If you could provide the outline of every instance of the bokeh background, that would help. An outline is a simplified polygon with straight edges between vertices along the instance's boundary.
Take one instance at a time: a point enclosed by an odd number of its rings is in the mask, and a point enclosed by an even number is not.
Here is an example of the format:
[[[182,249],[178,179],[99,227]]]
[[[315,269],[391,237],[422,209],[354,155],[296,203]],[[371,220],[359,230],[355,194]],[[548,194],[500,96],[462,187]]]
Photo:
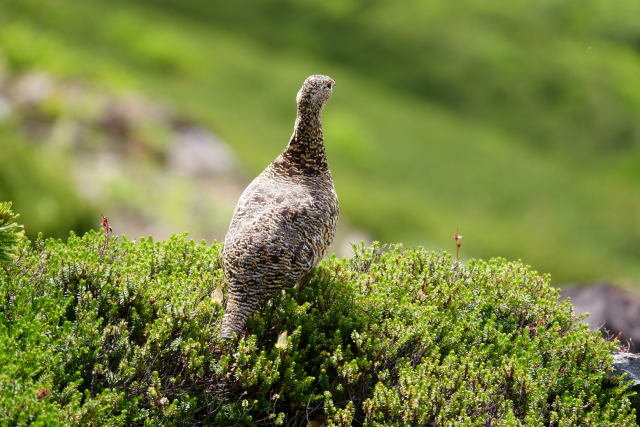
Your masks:
[[[109,1],[87,0],[0,1],[0,200],[13,200],[29,235],[64,236],[97,227],[102,213],[108,217],[116,234],[162,237],[188,231],[193,238],[222,239],[238,196],[246,184],[283,149],[291,133],[295,112],[295,94],[306,75],[321,73],[331,75],[338,84],[324,115],[326,146],[343,213],[335,250],[342,253],[351,241],[375,239],[455,252],[453,233],[463,234],[462,257],[519,257],[540,271],[551,273],[554,284],[610,282],[633,288],[640,283],[640,5],[636,0],[445,1],[311,0],[221,2],[200,0]]]

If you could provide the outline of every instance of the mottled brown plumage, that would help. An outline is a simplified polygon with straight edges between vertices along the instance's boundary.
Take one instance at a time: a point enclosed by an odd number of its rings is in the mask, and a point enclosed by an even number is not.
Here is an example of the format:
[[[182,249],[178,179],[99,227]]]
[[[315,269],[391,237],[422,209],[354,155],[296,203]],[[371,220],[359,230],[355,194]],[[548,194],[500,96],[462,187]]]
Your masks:
[[[238,202],[225,241],[223,256],[223,267],[229,287],[229,293],[221,328],[221,337],[228,338],[242,330],[248,317],[259,308],[259,304],[281,289],[293,286],[321,260],[333,239],[338,216],[338,202],[326,157],[320,115],[324,105],[331,95],[335,82],[327,76],[313,75],[306,79],[297,95],[297,115],[293,134],[285,150],[245,189]]]

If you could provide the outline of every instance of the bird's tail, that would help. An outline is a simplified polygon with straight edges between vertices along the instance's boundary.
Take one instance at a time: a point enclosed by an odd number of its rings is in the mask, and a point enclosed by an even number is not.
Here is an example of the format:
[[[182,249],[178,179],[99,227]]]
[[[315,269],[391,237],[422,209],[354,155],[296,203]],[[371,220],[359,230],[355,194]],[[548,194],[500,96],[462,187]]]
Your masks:
[[[248,300],[244,300],[230,296],[225,308],[225,312],[222,321],[220,332],[221,338],[228,339],[232,337],[234,333],[239,334],[243,329],[248,317],[256,310],[256,301]]]

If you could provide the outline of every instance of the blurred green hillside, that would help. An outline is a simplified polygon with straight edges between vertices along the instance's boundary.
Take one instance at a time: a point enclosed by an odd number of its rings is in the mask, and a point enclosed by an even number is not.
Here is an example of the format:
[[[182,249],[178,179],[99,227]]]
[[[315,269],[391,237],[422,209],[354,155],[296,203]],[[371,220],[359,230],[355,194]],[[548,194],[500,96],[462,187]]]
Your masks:
[[[41,68],[59,76],[80,79],[118,91],[136,90],[172,104],[191,119],[204,123],[231,144],[251,171],[258,172],[284,147],[293,124],[295,93],[305,76],[315,73],[330,74],[338,84],[324,117],[328,154],[343,212],[354,224],[370,231],[376,239],[451,249],[455,230],[464,235],[463,256],[502,256],[524,259],[539,269],[551,272],[556,282],[607,278],[640,282],[640,5],[634,0],[506,2],[494,0],[380,2],[358,0],[213,2],[190,0],[123,1],[17,0],[0,5],[0,54],[12,72]],[[27,222],[29,206],[14,205]],[[1,146],[17,141],[4,133]]]

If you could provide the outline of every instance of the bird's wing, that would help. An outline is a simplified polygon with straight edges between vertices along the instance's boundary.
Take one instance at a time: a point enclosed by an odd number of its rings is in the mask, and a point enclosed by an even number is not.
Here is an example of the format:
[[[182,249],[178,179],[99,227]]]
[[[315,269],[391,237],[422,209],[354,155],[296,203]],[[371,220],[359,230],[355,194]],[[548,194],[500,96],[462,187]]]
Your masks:
[[[284,190],[257,190],[244,193],[238,205],[225,241],[224,258],[230,272],[230,280],[246,283],[253,282],[272,283],[282,286],[291,286],[296,282],[312,267],[316,257],[308,230],[309,224],[305,222],[309,213],[309,194],[295,188]]]

